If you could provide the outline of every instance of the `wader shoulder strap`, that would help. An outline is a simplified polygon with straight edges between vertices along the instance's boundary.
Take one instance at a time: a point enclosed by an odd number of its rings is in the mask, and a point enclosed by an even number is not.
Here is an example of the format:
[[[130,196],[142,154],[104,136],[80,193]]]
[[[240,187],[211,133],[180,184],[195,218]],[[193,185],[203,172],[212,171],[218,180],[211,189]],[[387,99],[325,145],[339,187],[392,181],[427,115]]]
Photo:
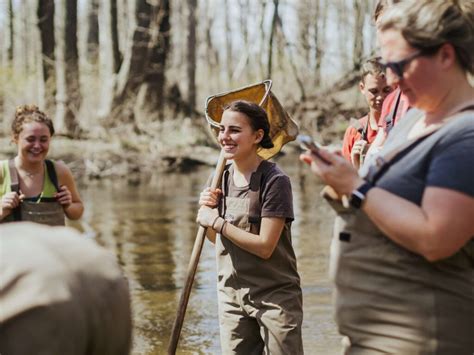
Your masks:
[[[369,124],[370,119],[368,115],[367,120],[367,121],[361,133],[361,136],[362,140],[367,141],[368,141],[367,136],[367,135]]]
[[[222,199],[221,197],[219,208],[219,214],[221,217],[225,217],[226,209],[226,203],[225,201],[228,194],[229,182],[230,171],[232,168],[232,164],[227,164],[224,169],[221,181]]]
[[[10,187],[11,191],[20,194],[18,173],[14,163],[14,159],[10,159],[8,163],[9,167],[10,179],[11,182]],[[20,207],[16,207],[12,212],[13,217],[15,221],[20,221],[21,219],[21,211]]]
[[[367,121],[365,125],[362,125],[358,119],[352,118],[350,120],[349,126],[354,128],[357,132],[361,134],[361,139],[368,141],[367,140],[367,134],[369,122],[369,118],[367,115]]]
[[[265,160],[263,160],[260,164],[257,170],[252,174],[249,186],[249,200],[250,198],[249,207],[249,215],[248,219],[250,224],[254,224],[257,226],[257,230],[259,230],[261,219],[262,197],[262,187],[265,175],[271,167],[271,163]]]
[[[54,164],[51,160],[45,160],[48,176],[56,190],[59,191],[59,185],[56,170]]]
[[[259,231],[261,218],[261,213],[262,187],[266,173],[271,168],[272,164],[264,159],[261,163],[256,171],[252,174],[249,186],[248,199],[249,197],[249,213],[248,220],[251,225],[255,225],[256,228],[251,229],[254,230]],[[220,208],[220,215],[225,217],[225,205],[226,207],[225,199],[228,194],[229,183],[233,173],[233,166],[227,165],[223,173],[222,184],[222,196]]]
[[[13,192],[17,192],[18,194],[20,193],[19,186],[19,179],[17,170],[15,166],[14,161],[15,160],[11,159],[9,161],[9,169],[11,185],[10,185],[12,193]]]
[[[11,191],[14,192],[20,193],[19,190],[19,179],[17,170],[14,164],[14,160],[10,158],[9,163],[9,168],[11,184],[10,187],[11,187]],[[49,179],[50,179],[57,191],[59,191],[59,188],[57,175],[54,164],[51,160],[45,160],[45,162]]]
[[[398,109],[401,98],[402,92],[403,91],[399,90],[396,100],[395,106],[394,107],[390,114],[386,116],[385,121],[386,119],[386,131],[387,133],[393,128],[395,119],[397,114]]]

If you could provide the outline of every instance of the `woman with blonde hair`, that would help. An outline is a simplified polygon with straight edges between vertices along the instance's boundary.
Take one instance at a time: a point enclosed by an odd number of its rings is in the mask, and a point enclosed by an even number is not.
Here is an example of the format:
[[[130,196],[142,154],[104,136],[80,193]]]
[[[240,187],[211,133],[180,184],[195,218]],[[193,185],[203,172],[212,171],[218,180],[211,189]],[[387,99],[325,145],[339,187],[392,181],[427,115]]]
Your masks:
[[[415,109],[393,128],[380,154],[365,176],[360,177],[351,164],[339,155],[322,149],[321,158],[305,153],[300,159],[311,164],[311,169],[340,195],[350,195],[351,209],[343,209],[337,198],[330,201],[339,211],[331,250],[331,269],[336,291],[336,319],[340,331],[345,337],[347,354],[395,353],[400,354],[472,354],[474,350],[474,221],[474,89],[467,78],[474,73],[474,1],[405,0],[386,10],[379,20],[380,41],[389,83],[397,84]]]

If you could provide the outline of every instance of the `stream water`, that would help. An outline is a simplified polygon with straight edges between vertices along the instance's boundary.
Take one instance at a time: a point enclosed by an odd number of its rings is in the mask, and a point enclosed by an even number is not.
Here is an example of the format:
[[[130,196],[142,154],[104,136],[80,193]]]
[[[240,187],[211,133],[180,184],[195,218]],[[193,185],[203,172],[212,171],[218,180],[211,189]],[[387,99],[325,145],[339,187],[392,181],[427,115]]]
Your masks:
[[[133,354],[165,354],[197,229],[195,221],[198,195],[213,168],[206,167],[190,173],[175,173],[152,176],[139,183],[135,181],[96,181],[80,187],[86,207],[85,219],[96,232],[97,241],[115,254],[130,283],[134,317],[134,331]],[[319,354],[328,355],[340,353],[340,338],[332,318],[331,287],[327,274],[328,256],[333,214],[329,207],[318,195],[322,187],[317,180],[297,159],[296,155],[288,155],[278,158],[277,162],[292,179],[295,216],[293,226],[293,242],[298,261],[298,267],[302,282],[304,305],[303,339],[306,354]],[[177,354],[220,354],[219,331],[217,316],[216,287],[216,270],[213,246],[206,240],[189,302]]]

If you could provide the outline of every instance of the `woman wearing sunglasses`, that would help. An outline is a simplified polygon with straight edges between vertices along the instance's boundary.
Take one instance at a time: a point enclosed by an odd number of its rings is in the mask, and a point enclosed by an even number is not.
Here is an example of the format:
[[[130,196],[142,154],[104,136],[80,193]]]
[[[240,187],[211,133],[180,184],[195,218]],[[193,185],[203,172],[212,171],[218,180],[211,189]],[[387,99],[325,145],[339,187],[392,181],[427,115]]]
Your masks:
[[[351,195],[351,209],[343,209],[335,198],[331,202],[339,210],[331,251],[331,270],[336,290],[336,319],[340,331],[345,337],[348,354],[362,353],[429,354],[474,354],[474,286],[474,89],[467,78],[474,73],[474,3],[469,1],[423,0],[405,0],[386,10],[379,22],[382,54],[387,70],[388,81],[399,86],[415,108],[391,132],[376,162],[364,177],[360,177],[352,166],[340,155],[324,150],[320,154],[329,164],[314,155],[301,155],[302,160],[311,164],[311,169],[340,195]]]

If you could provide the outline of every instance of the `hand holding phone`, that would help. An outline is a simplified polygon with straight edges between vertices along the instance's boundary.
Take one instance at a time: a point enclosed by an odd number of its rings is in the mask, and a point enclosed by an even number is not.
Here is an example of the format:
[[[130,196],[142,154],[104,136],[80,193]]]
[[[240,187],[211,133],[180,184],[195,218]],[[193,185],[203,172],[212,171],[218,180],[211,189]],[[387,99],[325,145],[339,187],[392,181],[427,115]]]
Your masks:
[[[302,149],[308,150],[313,154],[315,155],[326,164],[330,164],[330,162],[328,161],[320,155],[320,151],[321,149],[320,145],[315,142],[311,136],[307,135],[298,135],[297,138],[298,142],[299,142]]]
[[[320,153],[321,147],[315,142],[314,141],[312,137],[308,135],[299,135],[298,134],[297,139],[300,144],[301,148],[308,150],[313,154],[316,156],[326,164],[331,165],[331,163],[326,159],[322,157]],[[343,195],[342,194],[341,199],[342,204],[346,209],[349,208],[349,201],[347,195]]]

